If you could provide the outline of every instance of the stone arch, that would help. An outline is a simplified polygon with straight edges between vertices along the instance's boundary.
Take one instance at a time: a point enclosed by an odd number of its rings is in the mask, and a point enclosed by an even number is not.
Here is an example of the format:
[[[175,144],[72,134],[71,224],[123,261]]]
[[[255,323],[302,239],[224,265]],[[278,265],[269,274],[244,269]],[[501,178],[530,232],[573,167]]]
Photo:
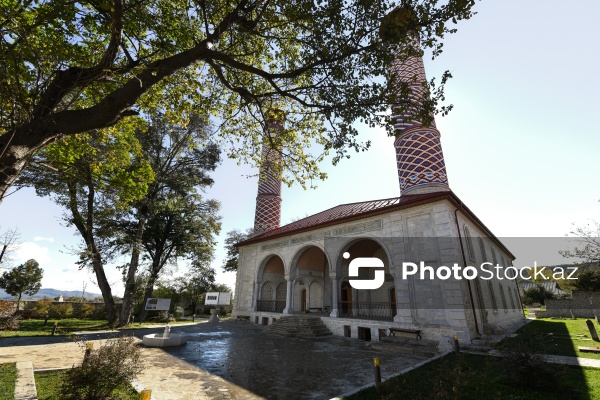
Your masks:
[[[347,266],[352,259],[358,257],[369,257],[378,256],[384,263],[386,272],[390,272],[390,266],[392,258],[389,250],[385,244],[380,238],[374,237],[362,237],[358,238],[350,238],[341,248],[336,257],[336,268],[337,276],[344,276],[348,274]],[[360,249],[360,243],[370,243],[366,248]],[[344,253],[349,252],[351,257],[347,260],[343,258]],[[353,254],[352,255],[353,249],[357,249],[358,251],[357,255]],[[364,254],[369,252],[369,250],[373,250],[371,254]],[[384,257],[380,257],[382,250]],[[379,251],[378,255],[374,254]]]
[[[276,253],[271,253],[263,258],[262,262],[257,270],[256,278],[256,282],[258,283],[262,282],[266,269],[268,274],[270,272],[275,268],[278,274],[285,275],[287,269],[285,263],[284,258],[280,254]]]
[[[256,282],[260,289],[258,294],[256,307],[257,311],[282,312],[286,305],[285,293],[287,293],[287,284],[285,278],[285,265],[282,257],[277,254],[270,254],[263,259],[257,274]],[[283,290],[283,299],[279,298]]]
[[[293,278],[292,284],[293,296],[293,309],[296,311],[310,311],[309,308],[320,308],[331,307],[331,281],[329,275],[329,257],[321,245],[309,244],[298,249],[292,258],[290,266],[291,272],[290,274]]]
[[[301,263],[301,259],[307,251],[316,251],[313,249],[319,249],[323,255],[324,259],[324,263],[326,264],[327,268],[331,268],[331,263],[330,256],[322,245],[317,243],[309,243],[299,248],[294,254],[291,260],[290,265],[290,275],[293,275],[295,279],[299,260]]]
[[[341,248],[337,256],[337,275],[344,278],[339,280],[338,289],[340,294],[338,308],[340,316],[355,317],[364,319],[387,320],[392,320],[396,312],[395,286],[394,277],[391,271],[391,255],[386,245],[379,238],[367,237],[349,239]],[[385,277],[383,285],[377,289],[365,290],[358,290],[351,288],[349,281],[358,277],[349,276],[349,265],[352,260],[360,257],[377,257],[383,261]],[[358,279],[374,279],[375,273],[375,268],[360,268]],[[342,256],[347,252],[351,255],[347,260]],[[394,297],[393,302],[390,297],[392,288]]]

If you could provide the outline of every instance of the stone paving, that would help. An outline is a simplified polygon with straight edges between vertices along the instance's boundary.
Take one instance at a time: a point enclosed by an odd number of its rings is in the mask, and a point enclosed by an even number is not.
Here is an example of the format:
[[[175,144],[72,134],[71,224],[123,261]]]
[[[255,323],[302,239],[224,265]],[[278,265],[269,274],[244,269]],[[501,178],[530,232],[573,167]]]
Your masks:
[[[366,349],[363,342],[351,338],[331,337],[312,339],[290,338],[266,334],[265,327],[252,324],[226,321],[216,324],[203,323],[189,326],[173,326],[172,331],[188,335],[188,345],[172,348],[142,348],[143,371],[135,382],[138,389],[151,388],[154,400],[239,399],[327,399],[361,386],[373,381],[373,357],[380,357],[383,377],[389,376],[418,363],[425,358],[386,353]],[[30,340],[37,345],[28,345],[26,340],[14,338],[12,347],[6,339],[0,339],[0,360],[7,362],[28,360],[33,362],[33,369],[67,367],[82,361],[84,348],[72,342],[41,344],[43,339]],[[96,333],[84,336],[89,340],[102,338],[106,335]],[[156,332],[149,330],[133,331],[135,336]],[[98,340],[97,348],[103,340]]]

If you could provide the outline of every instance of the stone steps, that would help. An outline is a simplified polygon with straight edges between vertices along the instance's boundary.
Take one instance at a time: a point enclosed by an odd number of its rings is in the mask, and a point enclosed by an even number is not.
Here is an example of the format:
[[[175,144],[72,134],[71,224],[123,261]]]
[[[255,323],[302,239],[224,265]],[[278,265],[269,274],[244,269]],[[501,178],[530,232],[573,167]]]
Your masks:
[[[332,334],[319,318],[307,317],[286,316],[280,318],[275,322],[267,327],[267,332],[290,337],[315,337],[331,335]]]

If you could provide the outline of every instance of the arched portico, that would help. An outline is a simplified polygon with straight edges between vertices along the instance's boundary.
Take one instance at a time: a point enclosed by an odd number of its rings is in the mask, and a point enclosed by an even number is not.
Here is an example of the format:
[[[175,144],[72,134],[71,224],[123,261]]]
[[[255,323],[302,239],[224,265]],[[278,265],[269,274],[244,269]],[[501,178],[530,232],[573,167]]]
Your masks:
[[[342,247],[337,256],[337,266],[332,282],[333,297],[338,300],[334,307],[333,316],[380,320],[392,320],[397,313],[396,298],[396,291],[394,283],[394,278],[390,271],[389,254],[384,244],[375,239],[366,238],[351,240]],[[379,258],[384,263],[384,281],[381,287],[374,289],[356,289],[351,286],[350,281],[354,279],[363,280],[375,280],[375,268],[359,268],[358,276],[349,276],[349,263],[356,258],[367,258],[369,257]],[[348,257],[344,257],[345,252]]]
[[[293,283],[293,298],[292,309],[296,312],[325,311],[330,310],[332,305],[330,285],[328,272],[329,270],[329,264],[327,255],[320,247],[313,245],[309,245],[299,250],[294,257],[291,264],[291,274],[294,278]]]
[[[258,292],[255,297],[256,299],[256,311],[283,312],[286,305],[287,289],[287,285],[285,277],[285,268],[282,258],[277,255],[269,255],[264,259],[261,267],[258,272],[256,288]]]

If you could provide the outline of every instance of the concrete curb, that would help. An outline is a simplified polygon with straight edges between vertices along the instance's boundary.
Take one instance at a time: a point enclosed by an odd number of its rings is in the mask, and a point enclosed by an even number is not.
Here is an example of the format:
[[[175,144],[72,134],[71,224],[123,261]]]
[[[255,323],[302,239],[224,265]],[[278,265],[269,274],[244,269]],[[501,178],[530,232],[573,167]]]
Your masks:
[[[386,376],[382,376],[382,383],[390,379],[397,377],[429,363],[445,356],[453,352],[453,350],[450,350],[437,355],[433,357],[416,364],[401,371],[397,373]],[[374,386],[374,383],[370,383],[342,394],[329,400],[341,400],[360,391],[368,388]]]
[[[33,366],[31,361],[20,361],[16,363],[17,373],[15,389],[14,395],[16,400],[37,400],[37,392],[33,372]]]

